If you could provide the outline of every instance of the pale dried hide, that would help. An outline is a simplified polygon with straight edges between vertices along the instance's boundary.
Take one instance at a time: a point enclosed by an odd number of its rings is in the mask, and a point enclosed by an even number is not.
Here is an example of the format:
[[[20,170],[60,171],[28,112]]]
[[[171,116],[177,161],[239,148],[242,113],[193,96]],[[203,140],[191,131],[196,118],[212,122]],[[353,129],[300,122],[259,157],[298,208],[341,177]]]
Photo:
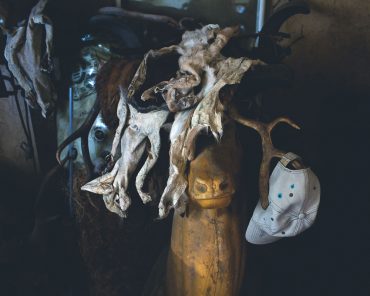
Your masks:
[[[180,44],[156,50],[149,51],[144,57],[129,87],[127,97],[121,90],[121,98],[117,111],[120,122],[117,129],[112,149],[112,158],[116,158],[119,142],[121,146],[121,154],[112,171],[84,185],[81,189],[102,195],[109,210],[125,216],[130,203],[130,199],[127,194],[128,183],[145,150],[148,149],[148,157],[136,178],[136,187],[140,196],[144,203],[151,200],[151,194],[143,192],[142,187],[149,172],[157,161],[160,147],[159,131],[166,121],[170,112],[176,113],[170,134],[171,145],[169,153],[170,157],[169,177],[159,203],[159,217],[163,218],[167,216],[170,210],[174,208],[180,212],[184,211],[187,200],[186,189],[188,185],[186,171],[188,164],[194,157],[195,142],[199,133],[210,132],[217,141],[223,136],[223,117],[225,108],[219,97],[220,90],[226,85],[238,84],[246,71],[259,62],[243,58],[225,58],[220,52],[227,43],[239,30],[235,27],[228,27],[221,30],[218,25],[208,25],[198,30],[185,32]],[[148,78],[148,67],[150,61],[174,53],[180,54],[178,61],[179,67],[174,76],[167,81],[162,81],[142,91],[140,97],[136,96]],[[157,102],[159,98],[166,103],[167,108],[159,107],[146,113],[138,112],[130,103],[137,100]]]
[[[26,100],[31,107],[39,106],[44,117],[53,112],[56,99],[56,95],[51,78],[51,74],[53,69],[51,51],[52,53],[53,31],[52,24],[48,17],[42,14],[49,0],[40,0],[32,10],[28,20],[24,22],[14,29],[8,30],[5,51],[5,57],[8,62],[8,67],[17,80],[19,84],[25,91]]]
[[[140,160],[143,156],[146,149],[148,155],[146,160],[139,172],[136,178],[136,188],[144,204],[151,201],[151,195],[143,191],[144,182],[147,175],[158,159],[160,148],[160,129],[165,122],[169,113],[168,111],[164,110],[153,111],[148,113],[140,113],[132,106],[127,104],[127,98],[125,93],[121,90],[120,95],[120,99],[117,110],[117,115],[119,119],[119,123],[112,146],[111,155],[113,159],[116,157],[119,144],[121,148],[120,156],[117,160],[112,170],[108,173],[90,182],[82,187],[82,190],[90,191],[102,195],[107,208],[123,217],[126,217],[126,211],[131,204],[131,200],[127,193],[129,182]]]

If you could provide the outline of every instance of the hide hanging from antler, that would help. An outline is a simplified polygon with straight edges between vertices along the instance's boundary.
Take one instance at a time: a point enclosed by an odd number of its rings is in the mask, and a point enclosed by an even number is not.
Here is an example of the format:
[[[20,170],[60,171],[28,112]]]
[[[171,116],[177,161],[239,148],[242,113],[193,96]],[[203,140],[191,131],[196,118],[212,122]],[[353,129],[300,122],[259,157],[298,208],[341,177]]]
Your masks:
[[[125,217],[131,201],[127,192],[129,182],[146,150],[148,157],[136,176],[136,188],[143,202],[149,202],[156,193],[144,191],[144,184],[149,173],[157,161],[161,145],[160,130],[172,117],[169,113],[175,113],[170,133],[170,163],[168,180],[159,202],[159,217],[164,219],[173,208],[183,213],[187,202],[186,189],[188,185],[186,170],[195,153],[195,142],[199,134],[210,132],[218,142],[222,136],[224,120],[230,117],[227,113],[230,100],[223,101],[220,97],[220,91],[224,86],[238,84],[246,72],[254,66],[264,64],[259,61],[246,58],[233,58],[222,56],[221,51],[230,39],[238,34],[238,27],[227,27],[222,29],[217,25],[207,25],[200,29],[184,33],[180,44],[149,51],[144,57],[127,91],[121,88],[117,114],[119,121],[112,147],[111,156],[112,170],[84,185],[81,189],[102,195],[109,210]],[[162,66],[168,65],[172,60],[173,72],[164,74]],[[265,176],[267,164],[261,165],[261,176]],[[235,120],[255,129],[236,117]],[[263,162],[270,162],[270,154]],[[262,201],[268,198],[264,195]],[[263,144],[270,144],[264,140]],[[291,124],[289,120],[283,120]]]

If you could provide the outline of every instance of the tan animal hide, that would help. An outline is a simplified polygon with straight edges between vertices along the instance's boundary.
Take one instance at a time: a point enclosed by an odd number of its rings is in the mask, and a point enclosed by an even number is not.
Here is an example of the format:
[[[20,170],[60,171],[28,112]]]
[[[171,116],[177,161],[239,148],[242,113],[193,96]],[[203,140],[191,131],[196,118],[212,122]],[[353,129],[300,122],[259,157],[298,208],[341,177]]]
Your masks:
[[[42,14],[49,0],[40,0],[31,12],[28,21],[23,23],[14,30],[7,31],[7,38],[5,50],[5,55],[10,70],[17,80],[19,84],[25,91],[27,101],[31,107],[39,106],[45,118],[53,112],[56,100],[56,95],[51,78],[51,74],[53,69],[51,52],[52,54],[53,31],[52,24],[48,17]]]

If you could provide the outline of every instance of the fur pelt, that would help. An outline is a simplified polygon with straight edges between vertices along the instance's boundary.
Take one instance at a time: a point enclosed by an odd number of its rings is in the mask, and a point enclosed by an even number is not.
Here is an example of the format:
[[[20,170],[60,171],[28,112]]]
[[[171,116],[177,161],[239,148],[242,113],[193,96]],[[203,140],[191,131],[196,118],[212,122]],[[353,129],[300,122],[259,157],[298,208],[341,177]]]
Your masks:
[[[97,74],[96,81],[96,85],[97,97],[100,102],[102,119],[105,124],[112,130],[116,129],[118,125],[117,110],[117,106],[120,98],[119,93],[119,87],[120,85],[123,89],[128,87],[140,62],[139,60],[132,60],[120,58],[112,58],[111,60],[104,64]]]

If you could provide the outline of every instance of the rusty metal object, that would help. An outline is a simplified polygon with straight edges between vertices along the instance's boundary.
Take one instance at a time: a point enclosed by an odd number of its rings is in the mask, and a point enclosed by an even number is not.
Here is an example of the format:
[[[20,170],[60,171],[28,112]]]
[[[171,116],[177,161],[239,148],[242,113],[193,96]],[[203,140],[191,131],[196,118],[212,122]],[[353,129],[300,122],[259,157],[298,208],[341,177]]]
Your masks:
[[[225,128],[225,133],[220,143],[209,144],[190,164],[188,193],[190,198],[186,215],[182,217],[176,211],[174,215],[170,250],[167,263],[166,288],[166,294],[171,296],[204,295],[234,296],[239,295],[241,283],[244,275],[244,261],[245,251],[243,243],[241,224],[241,218],[238,211],[238,205],[241,201],[233,197],[237,186],[237,177],[240,167],[241,151],[236,139],[234,123],[230,122]],[[224,155],[229,157],[219,157]]]

